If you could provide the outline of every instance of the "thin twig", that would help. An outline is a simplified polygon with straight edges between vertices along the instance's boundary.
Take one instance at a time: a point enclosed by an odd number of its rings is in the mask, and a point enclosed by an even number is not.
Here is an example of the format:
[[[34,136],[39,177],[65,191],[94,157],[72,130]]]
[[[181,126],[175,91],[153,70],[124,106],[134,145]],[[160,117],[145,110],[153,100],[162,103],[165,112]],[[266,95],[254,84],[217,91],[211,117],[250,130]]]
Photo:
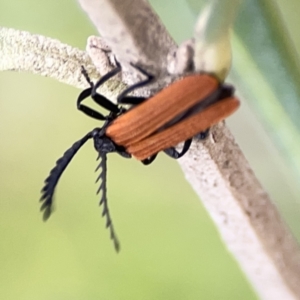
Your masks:
[[[101,75],[97,70],[86,52],[62,43],[58,40],[9,28],[0,27],[0,71],[25,71],[44,76],[54,78],[59,81],[80,88],[84,88],[88,87],[88,83],[82,75],[80,66],[84,66],[92,80],[98,80]],[[121,82],[111,81],[101,87],[100,92],[111,97],[112,91],[116,92]],[[125,87],[122,83],[121,87]]]

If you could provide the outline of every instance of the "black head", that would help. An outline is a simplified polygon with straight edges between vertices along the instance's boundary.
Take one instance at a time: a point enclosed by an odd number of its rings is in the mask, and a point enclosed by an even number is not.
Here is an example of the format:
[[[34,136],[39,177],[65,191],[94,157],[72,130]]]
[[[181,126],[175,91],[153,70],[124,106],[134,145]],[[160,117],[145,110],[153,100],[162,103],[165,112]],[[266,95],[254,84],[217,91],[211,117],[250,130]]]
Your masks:
[[[98,128],[92,131],[92,135],[94,142],[94,147],[96,151],[100,154],[105,154],[114,152],[126,158],[131,158],[131,155],[127,152],[126,151],[124,147],[116,144],[113,140],[105,135],[105,130],[101,129],[100,131]]]

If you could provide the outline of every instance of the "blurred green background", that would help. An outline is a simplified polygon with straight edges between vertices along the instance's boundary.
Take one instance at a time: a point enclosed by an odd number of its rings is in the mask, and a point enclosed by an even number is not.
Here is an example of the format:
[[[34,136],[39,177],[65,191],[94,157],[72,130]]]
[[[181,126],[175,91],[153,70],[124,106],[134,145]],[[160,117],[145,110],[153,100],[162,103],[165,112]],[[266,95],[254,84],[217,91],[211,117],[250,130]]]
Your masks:
[[[62,177],[56,195],[57,209],[48,222],[43,224],[38,201],[43,181],[56,161],[69,146],[98,123],[75,110],[75,101],[79,90],[50,79],[23,73],[7,72],[0,74],[0,195],[0,299],[12,300],[57,299],[158,299],[183,299],[187,300],[204,299],[258,299],[234,260],[225,248],[215,228],[199,200],[185,179],[177,163],[161,154],[154,164],[146,167],[133,160],[126,160],[114,155],[109,155],[108,184],[108,196],[112,215],[121,244],[121,253],[115,253],[97,203],[95,179],[96,154],[91,142],[81,150]],[[300,237],[299,224],[300,208],[298,203],[299,187],[290,169],[247,104],[243,103],[242,108],[229,121],[229,125],[259,178],[271,195],[296,236]],[[31,0],[19,1],[0,0],[0,26],[10,27],[58,39],[65,43],[84,49],[87,36],[97,33],[85,14],[81,10],[77,2],[68,0],[60,1]],[[191,36],[196,15],[186,1],[180,0],[169,0],[161,1],[157,0],[151,2],[175,39],[179,42]],[[282,13],[296,45],[300,45],[300,38],[296,36],[298,22],[296,17],[300,7],[297,0],[281,2]]]

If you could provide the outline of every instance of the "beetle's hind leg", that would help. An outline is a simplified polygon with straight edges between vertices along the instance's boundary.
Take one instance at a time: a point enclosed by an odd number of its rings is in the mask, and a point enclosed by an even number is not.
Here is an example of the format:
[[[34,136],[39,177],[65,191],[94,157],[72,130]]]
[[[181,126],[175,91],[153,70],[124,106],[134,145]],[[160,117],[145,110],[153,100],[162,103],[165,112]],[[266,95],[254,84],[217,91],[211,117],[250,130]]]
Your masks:
[[[174,146],[163,151],[169,156],[175,159],[177,159],[181,157],[186,154],[190,147],[192,142],[192,139],[189,139],[185,141],[182,149],[179,153]],[[209,135],[210,128],[208,128],[208,129],[202,132],[193,137],[199,140],[205,140]]]
[[[172,158],[177,159],[183,156],[189,149],[191,145],[192,141],[192,139],[189,139],[185,141],[182,149],[179,153],[174,146],[164,150],[165,153]]]
[[[181,157],[186,154],[190,147],[192,142],[192,139],[189,139],[185,141],[182,149],[179,153],[174,146],[164,150],[165,153],[169,156],[175,159],[177,159]],[[210,129],[209,127],[208,129],[202,132],[193,137],[199,140],[204,140],[208,137]]]
[[[206,129],[206,130],[201,132],[193,137],[196,139],[199,140],[204,140],[209,136],[210,128]]]
[[[144,165],[148,165],[152,163],[156,158],[157,154],[155,154],[141,161]]]

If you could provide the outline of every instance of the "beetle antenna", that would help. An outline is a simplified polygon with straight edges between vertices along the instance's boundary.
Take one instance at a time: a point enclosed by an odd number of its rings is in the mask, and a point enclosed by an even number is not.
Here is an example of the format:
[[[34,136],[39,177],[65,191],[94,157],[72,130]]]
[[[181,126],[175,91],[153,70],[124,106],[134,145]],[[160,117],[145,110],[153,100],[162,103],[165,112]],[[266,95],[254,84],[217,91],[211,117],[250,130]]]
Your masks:
[[[96,184],[101,178],[101,183],[97,191],[98,195],[102,190],[101,197],[99,204],[101,206],[102,204],[102,217],[106,217],[106,228],[109,228],[110,232],[110,238],[112,239],[116,251],[119,252],[120,248],[119,240],[118,239],[116,235],[108,207],[107,194],[107,188],[106,184],[107,178],[107,156],[105,153],[101,154],[99,153],[97,160],[100,159],[100,162],[95,171],[99,170],[101,167],[101,172],[96,180]]]
[[[53,196],[58,182],[62,174],[74,156],[77,152],[86,142],[88,140],[93,137],[94,130],[86,135],[81,139],[73,144],[72,147],[67,150],[59,160],[57,160],[55,167],[51,170],[49,176],[44,180],[45,185],[41,191],[42,195],[40,199],[42,203],[41,209],[44,213],[42,218],[46,221],[49,218],[52,212]]]

